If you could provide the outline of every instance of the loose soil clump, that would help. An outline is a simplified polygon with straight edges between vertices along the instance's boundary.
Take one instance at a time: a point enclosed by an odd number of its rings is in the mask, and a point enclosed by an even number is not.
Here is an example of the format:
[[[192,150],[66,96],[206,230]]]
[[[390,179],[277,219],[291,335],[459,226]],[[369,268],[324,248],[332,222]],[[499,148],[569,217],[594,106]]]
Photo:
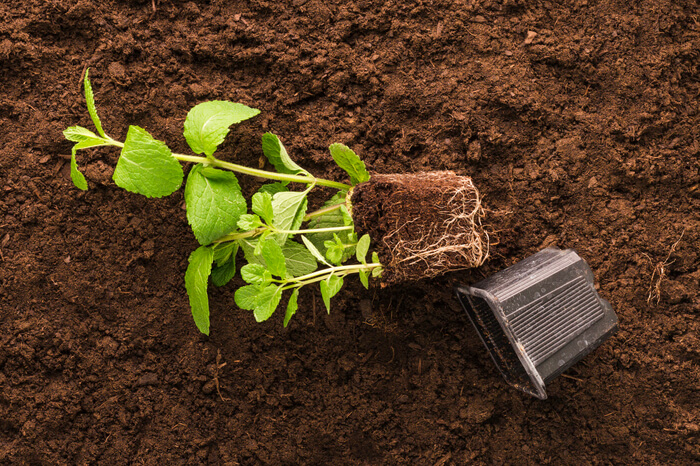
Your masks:
[[[358,234],[369,234],[374,243],[378,245],[378,254],[385,267],[382,278],[383,286],[435,277],[450,271],[476,267],[482,264],[488,255],[488,236],[481,224],[483,213],[479,194],[470,177],[456,175],[453,171],[435,171],[413,174],[374,174],[370,181],[355,187],[351,200],[353,207],[353,216]]]

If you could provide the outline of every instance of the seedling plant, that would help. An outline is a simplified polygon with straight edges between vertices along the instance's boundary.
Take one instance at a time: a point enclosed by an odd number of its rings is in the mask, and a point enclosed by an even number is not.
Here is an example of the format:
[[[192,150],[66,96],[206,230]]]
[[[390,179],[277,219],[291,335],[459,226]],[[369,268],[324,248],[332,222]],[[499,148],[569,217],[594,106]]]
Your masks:
[[[376,253],[369,254],[370,237],[366,234],[358,239],[346,201],[353,186],[368,181],[370,177],[364,164],[352,150],[341,144],[331,144],[330,151],[332,158],[349,175],[350,184],[317,178],[293,161],[276,135],[267,132],[262,138],[263,152],[277,172],[256,169],[220,160],[213,155],[228,133],[230,126],[256,116],[259,110],[228,101],[212,101],[201,103],[190,110],[184,124],[184,137],[195,155],[173,153],[164,142],[157,140],[141,127],[131,125],[123,143],[106,134],[99,118],[87,69],[84,80],[84,88],[88,111],[97,132],[76,125],[64,130],[64,136],[75,144],[72,149],[70,165],[72,182],[80,189],[87,190],[87,181],[77,166],[76,153],[79,149],[107,146],[119,147],[121,151],[113,176],[114,183],[130,192],[156,198],[170,195],[181,187],[185,176],[181,162],[194,164],[187,176],[184,192],[187,219],[200,246],[190,254],[185,283],[195,324],[202,333],[209,334],[210,326],[207,288],[210,280],[216,286],[223,286],[235,276],[237,252],[242,251],[246,262],[240,269],[241,278],[247,283],[235,292],[235,301],[240,308],[252,311],[257,322],[266,321],[280,305],[284,295],[288,294],[284,323],[285,328],[297,310],[299,291],[303,286],[318,284],[325,307],[330,313],[330,301],[339,291],[348,275],[357,274],[364,286],[368,288],[370,277],[380,277],[383,269]],[[273,181],[264,185],[252,196],[249,210],[235,173],[259,177]],[[322,208],[308,213],[308,194],[319,186],[335,191]],[[307,185],[303,191],[290,191],[289,183]]]

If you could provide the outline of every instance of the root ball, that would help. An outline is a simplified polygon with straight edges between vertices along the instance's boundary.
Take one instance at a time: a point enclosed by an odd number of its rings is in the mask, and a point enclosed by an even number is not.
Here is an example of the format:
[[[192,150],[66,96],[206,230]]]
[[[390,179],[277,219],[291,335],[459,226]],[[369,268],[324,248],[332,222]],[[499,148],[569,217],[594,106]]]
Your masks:
[[[433,277],[452,271],[480,266],[486,260],[489,247],[488,236],[481,225],[483,211],[478,191],[469,177],[460,176],[451,171],[439,171],[414,174],[374,174],[370,180],[355,187],[351,198],[353,218],[358,234],[369,234],[384,266],[382,281],[384,285],[410,282]]]

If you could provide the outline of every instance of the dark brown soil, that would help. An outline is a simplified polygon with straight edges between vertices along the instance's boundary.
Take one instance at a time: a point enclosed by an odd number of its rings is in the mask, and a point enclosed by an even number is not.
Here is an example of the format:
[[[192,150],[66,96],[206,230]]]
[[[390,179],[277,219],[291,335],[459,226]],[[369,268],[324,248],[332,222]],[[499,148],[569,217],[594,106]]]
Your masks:
[[[696,1],[601,2],[296,0],[287,2],[27,0],[0,4],[0,418],[0,464],[694,464],[700,461],[700,291],[700,25]],[[299,311],[285,331],[278,314],[262,325],[234,305],[234,284],[211,292],[213,334],[208,339],[196,333],[182,281],[189,253],[196,245],[182,209],[182,193],[154,201],[116,189],[109,177],[118,154],[113,150],[89,150],[79,155],[91,189],[83,194],[68,181],[70,145],[60,134],[70,124],[90,125],[81,94],[80,75],[89,66],[105,130],[122,140],[130,123],[140,125],[181,153],[189,150],[181,134],[186,111],[202,100],[228,99],[261,108],[261,116],[234,129],[220,156],[255,166],[262,155],[259,138],[266,130],[277,132],[298,162],[320,176],[344,179],[326,149],[331,142],[346,143],[365,159],[372,172],[395,174],[444,169],[475,178],[499,241],[485,265],[410,287],[367,292],[354,280],[338,296],[328,317],[317,294],[302,292]],[[472,283],[550,245],[573,248],[592,265],[602,296],[611,302],[620,319],[620,332],[550,385],[546,402],[516,392],[503,382],[451,292],[454,283]],[[242,188],[251,194],[260,181],[241,177]]]
[[[358,235],[369,234],[384,267],[381,279],[382,285],[405,284],[435,277],[449,272],[481,266],[488,255],[488,236],[480,225],[484,213],[478,191],[469,177],[456,175],[453,171],[430,171],[413,174],[374,174],[368,182],[355,186],[352,195],[352,215]]]

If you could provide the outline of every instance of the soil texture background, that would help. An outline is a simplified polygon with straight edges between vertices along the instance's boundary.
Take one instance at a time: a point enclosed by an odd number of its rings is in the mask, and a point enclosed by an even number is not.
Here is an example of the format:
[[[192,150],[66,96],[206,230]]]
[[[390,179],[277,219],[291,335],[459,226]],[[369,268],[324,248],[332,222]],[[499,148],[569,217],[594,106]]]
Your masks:
[[[697,464],[700,460],[700,118],[700,5],[694,1],[440,1],[306,0],[274,1],[28,0],[0,5],[0,464],[341,464]],[[234,304],[235,283],[211,291],[212,331],[209,339],[196,333],[182,281],[189,254],[197,244],[186,222],[182,192],[154,201],[119,190],[111,180],[117,150],[87,150],[78,155],[91,189],[81,193],[69,180],[70,143],[62,139],[62,129],[75,124],[91,127],[81,90],[81,76],[88,65],[105,131],[122,141],[130,123],[143,127],[178,152],[190,153],[181,132],[187,111],[202,100],[229,99],[261,109],[261,115],[234,128],[218,155],[255,167],[261,162],[260,136],[267,130],[278,134],[294,159],[317,175],[345,181],[326,149],[333,141],[350,145],[376,173],[414,173],[426,170],[450,170],[473,177],[482,194],[493,239],[490,259],[481,267],[410,286],[367,291],[352,279],[335,299],[329,316],[315,291],[301,292],[299,311],[285,331],[280,314],[261,325]],[[471,284],[550,245],[574,248],[592,267],[602,296],[611,302],[620,319],[620,332],[548,386],[549,399],[541,402],[505,385],[451,291],[455,283]],[[240,176],[243,191],[252,195],[261,181]]]

